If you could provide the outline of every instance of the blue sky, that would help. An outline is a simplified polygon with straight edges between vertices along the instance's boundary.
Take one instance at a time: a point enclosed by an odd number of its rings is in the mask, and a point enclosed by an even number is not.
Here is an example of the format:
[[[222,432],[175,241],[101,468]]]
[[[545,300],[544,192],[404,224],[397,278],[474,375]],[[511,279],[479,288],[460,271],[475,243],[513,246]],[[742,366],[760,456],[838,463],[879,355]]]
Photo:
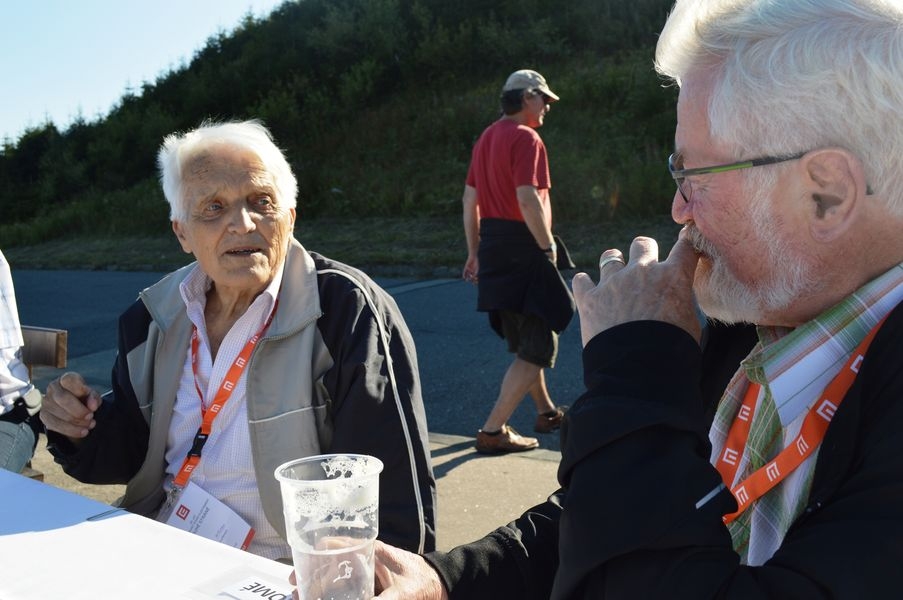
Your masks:
[[[79,113],[89,122],[106,114],[129,87],[139,90],[143,82],[154,82],[159,75],[189,62],[210,36],[220,31],[231,32],[249,11],[258,17],[267,15],[284,0],[0,0],[0,142],[8,138],[15,143],[27,127],[39,127],[49,120],[64,130]]]

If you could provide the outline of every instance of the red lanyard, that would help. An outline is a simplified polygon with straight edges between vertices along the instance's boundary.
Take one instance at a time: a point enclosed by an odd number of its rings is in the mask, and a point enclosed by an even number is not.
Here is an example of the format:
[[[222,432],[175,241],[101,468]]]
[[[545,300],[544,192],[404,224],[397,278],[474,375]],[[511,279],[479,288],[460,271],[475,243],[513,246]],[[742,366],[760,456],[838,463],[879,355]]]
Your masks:
[[[196,327],[193,327],[191,339],[191,361],[195,385],[201,404],[202,423],[195,435],[192,445],[179,471],[173,481],[174,487],[181,488],[186,485],[193,471],[200,462],[201,452],[212,430],[212,424],[230,397],[240,378],[257,343],[271,324],[278,304],[277,300],[268,318],[260,330],[245,345],[227,372],[210,406],[205,409],[203,395],[198,384],[197,370],[199,343],[199,335]]]
[[[738,504],[738,510],[723,517],[725,523],[729,523],[759,498],[769,491],[800,465],[820,444],[835,413],[858,374],[860,365],[870,344],[883,323],[883,319],[868,334],[854,351],[843,368],[826,387],[819,401],[810,408],[797,437],[771,461],[761,467],[731,489]],[[732,486],[738,466],[749,437],[750,429],[760,385],[751,381],[737,416],[731,426],[724,449],[716,464],[726,486]]]

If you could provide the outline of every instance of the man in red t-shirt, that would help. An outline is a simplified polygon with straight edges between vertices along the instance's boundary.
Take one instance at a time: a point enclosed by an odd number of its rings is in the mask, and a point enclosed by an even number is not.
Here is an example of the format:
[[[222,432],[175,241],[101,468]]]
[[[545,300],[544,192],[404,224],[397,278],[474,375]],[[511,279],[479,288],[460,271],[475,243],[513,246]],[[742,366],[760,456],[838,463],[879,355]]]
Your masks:
[[[536,129],[542,125],[552,103],[560,98],[550,90],[542,75],[532,70],[520,70],[511,74],[504,85],[500,99],[503,116],[484,131],[474,148],[463,197],[463,218],[468,251],[463,278],[479,285],[478,310],[488,312],[492,326],[508,342],[508,348],[516,357],[504,376],[497,401],[477,436],[476,449],[484,454],[531,450],[539,445],[536,438],[520,436],[506,422],[528,392],[538,409],[535,431],[545,434],[559,428],[564,411],[552,402],[545,383],[544,368],[553,366],[557,352],[557,336],[566,326],[573,314],[573,300],[556,267],[557,249],[551,230],[550,179],[546,149]]]

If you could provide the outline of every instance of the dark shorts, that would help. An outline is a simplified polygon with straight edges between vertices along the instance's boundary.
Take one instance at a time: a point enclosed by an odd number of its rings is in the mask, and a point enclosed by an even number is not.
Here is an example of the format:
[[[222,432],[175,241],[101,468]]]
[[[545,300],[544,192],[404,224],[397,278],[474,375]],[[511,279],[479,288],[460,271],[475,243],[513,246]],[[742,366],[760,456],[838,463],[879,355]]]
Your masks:
[[[524,361],[543,367],[553,368],[557,354],[558,344],[558,334],[551,329],[544,320],[532,315],[526,315],[506,310],[498,310],[503,336],[508,344],[508,350]]]

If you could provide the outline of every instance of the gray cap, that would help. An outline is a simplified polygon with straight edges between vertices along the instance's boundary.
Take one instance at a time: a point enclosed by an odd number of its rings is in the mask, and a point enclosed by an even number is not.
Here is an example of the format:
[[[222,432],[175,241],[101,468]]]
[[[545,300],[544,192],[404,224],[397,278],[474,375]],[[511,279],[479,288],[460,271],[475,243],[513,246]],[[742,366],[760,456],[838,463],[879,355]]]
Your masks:
[[[548,86],[544,77],[539,73],[534,70],[517,70],[509,76],[504,85],[502,92],[506,91],[520,89],[536,89],[555,101],[560,99]]]

